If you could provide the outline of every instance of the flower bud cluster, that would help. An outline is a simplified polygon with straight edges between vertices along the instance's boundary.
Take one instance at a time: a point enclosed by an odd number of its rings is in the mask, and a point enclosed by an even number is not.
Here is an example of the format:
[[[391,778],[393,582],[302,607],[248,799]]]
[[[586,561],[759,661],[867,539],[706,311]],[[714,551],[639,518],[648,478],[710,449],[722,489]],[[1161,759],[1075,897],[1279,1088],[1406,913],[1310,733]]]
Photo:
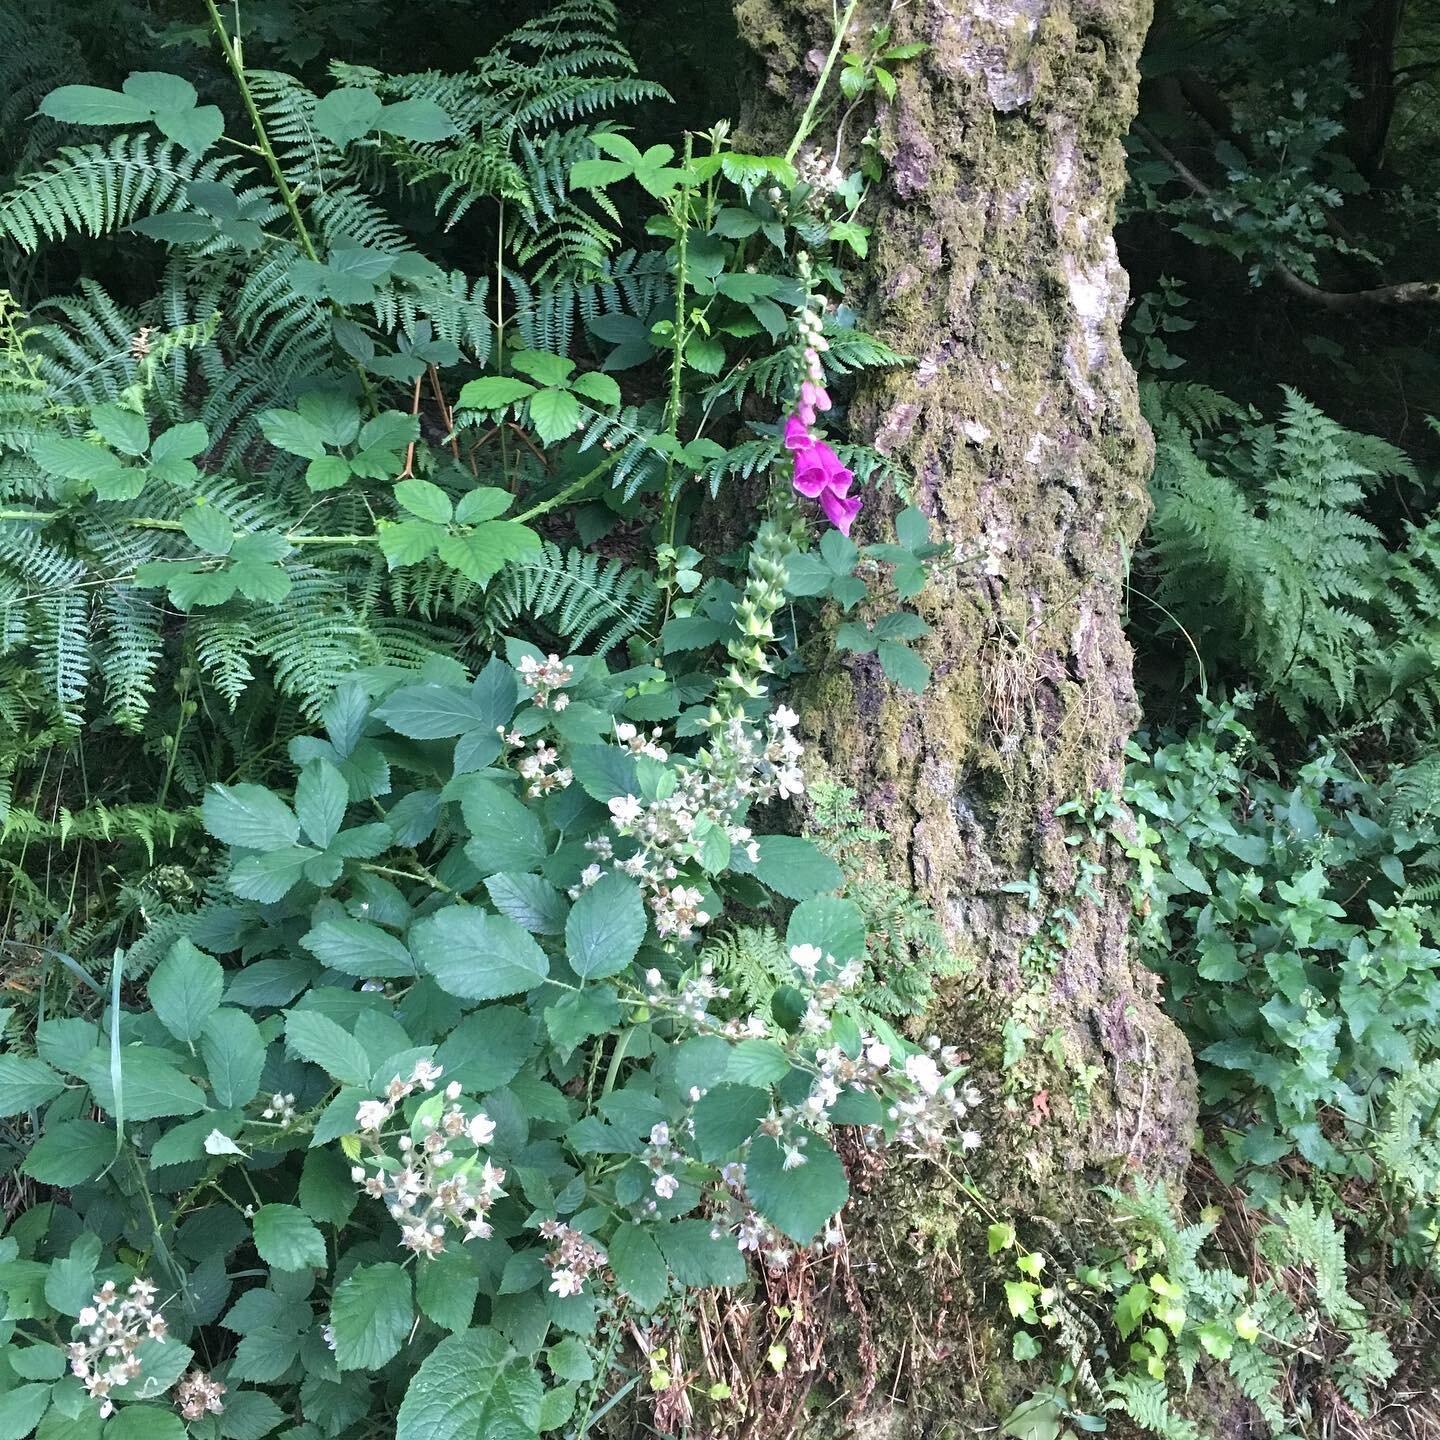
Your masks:
[[[539,1227],[541,1237],[557,1243],[544,1260],[551,1273],[549,1291],[561,1297],[580,1294],[588,1277],[607,1263],[607,1256],[582,1233],[557,1220],[545,1220]]]
[[[114,1282],[109,1280],[94,1294],[91,1304],[82,1308],[76,1320],[82,1334],[67,1347],[71,1371],[84,1385],[90,1397],[99,1401],[99,1413],[103,1419],[115,1412],[111,1392],[128,1385],[142,1374],[142,1363],[137,1353],[146,1340],[164,1340],[168,1326],[155,1307],[156,1286],[151,1282],[137,1277],[122,1298]]]
[[[197,1368],[187,1373],[176,1385],[175,1400],[181,1415],[187,1421],[200,1420],[207,1414],[219,1415],[224,1412],[223,1396],[226,1392],[226,1385]]]
[[[516,667],[522,682],[534,690],[532,701],[538,708],[550,708],[556,711],[564,710],[569,705],[569,697],[560,691],[574,679],[574,668],[552,653],[543,662],[530,655],[521,656]]]
[[[276,1092],[270,1096],[268,1102],[262,1112],[262,1119],[278,1121],[281,1125],[289,1125],[296,1117],[296,1096],[291,1092]]]
[[[495,1124],[484,1112],[468,1113],[458,1102],[462,1087],[454,1081],[444,1091],[449,1104],[438,1116],[423,1115],[419,1142],[409,1132],[387,1137],[384,1130],[399,1104],[417,1088],[432,1090],[443,1071],[427,1060],[420,1060],[408,1081],[394,1076],[383,1100],[363,1101],[357,1109],[356,1124],[368,1154],[351,1169],[351,1178],[367,1195],[383,1201],[400,1228],[402,1247],[432,1257],[445,1251],[447,1235],[455,1230],[463,1241],[492,1235],[488,1212],[502,1195],[506,1172],[478,1154],[494,1140]]]
[[[733,607],[738,633],[726,643],[731,665],[717,687],[715,702],[709,717],[712,727],[718,727],[740,712],[745,700],[758,698],[765,693],[762,678],[773,669],[765,650],[774,640],[773,617],[784,603],[789,560],[796,544],[788,528],[767,519],[759,528],[750,551],[745,589]]]

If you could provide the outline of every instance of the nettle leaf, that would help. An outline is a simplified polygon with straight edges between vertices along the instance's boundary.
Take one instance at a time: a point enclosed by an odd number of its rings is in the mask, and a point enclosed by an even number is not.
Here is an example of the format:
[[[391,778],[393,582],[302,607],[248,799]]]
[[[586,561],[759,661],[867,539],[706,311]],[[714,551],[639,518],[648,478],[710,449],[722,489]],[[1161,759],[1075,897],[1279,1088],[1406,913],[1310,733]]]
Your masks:
[[[571,909],[565,927],[567,957],[573,970],[583,979],[603,978],[616,974],[631,965],[646,934],[647,919],[639,888],[632,879],[611,871],[584,891]]]
[[[334,1336],[336,1364],[341,1371],[381,1369],[399,1353],[413,1322],[410,1276],[401,1266],[390,1262],[357,1267],[335,1290],[329,1314]]]
[[[265,851],[292,845],[299,838],[300,824],[290,807],[270,790],[255,784],[226,785],[216,784],[207,790],[202,803],[202,817],[207,831],[224,843],[242,848]]]
[[[322,1233],[308,1216],[296,1206],[278,1203],[262,1205],[254,1214],[252,1226],[256,1249],[265,1262],[279,1270],[290,1271],[325,1267],[327,1263],[326,1247]]]
[[[543,1385],[531,1358],[520,1355],[497,1330],[481,1328],[443,1339],[422,1363],[406,1390],[396,1421],[396,1440],[474,1440],[478,1435],[490,1440],[525,1440],[539,1433]]]
[[[785,1151],[778,1141],[763,1135],[753,1140],[746,1161],[746,1188],[755,1206],[768,1221],[798,1244],[809,1244],[848,1201],[849,1189],[843,1166],[834,1151],[817,1136],[811,1135],[801,1153],[805,1162],[787,1170]]]

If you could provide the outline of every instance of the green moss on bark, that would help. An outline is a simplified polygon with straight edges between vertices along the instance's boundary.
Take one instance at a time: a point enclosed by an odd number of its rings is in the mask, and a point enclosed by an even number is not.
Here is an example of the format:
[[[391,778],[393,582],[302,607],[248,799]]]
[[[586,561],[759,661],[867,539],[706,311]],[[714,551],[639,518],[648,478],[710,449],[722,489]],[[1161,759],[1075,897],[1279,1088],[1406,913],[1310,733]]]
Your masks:
[[[1183,1039],[1161,1012],[1127,945],[1128,895],[1117,857],[1104,855],[1098,903],[1078,896],[1078,856],[1056,808],[1117,785],[1136,706],[1121,619],[1124,561],[1143,524],[1149,443],[1117,334],[1126,288],[1110,240],[1149,0],[921,0],[893,12],[896,39],[925,41],[926,54],[901,69],[899,95],[878,117],[888,176],[874,201],[871,255],[858,281],[872,327],[919,365],[873,382],[854,401],[851,423],[913,476],[914,497],[948,540],[1003,550],[1002,577],[943,580],[923,599],[935,683],[919,700],[892,689],[869,657],[849,657],[809,683],[803,701],[807,736],[895,843],[894,872],[924,895],[977,967],[973,985],[947,994],[927,1023],[973,1052],[987,1092],[988,1191],[1010,1205],[1067,1220],[1093,1209],[1093,1186],[1135,1171],[1176,1181],[1185,1167],[1195,1115],[1194,1075]],[[909,1167],[872,1176],[850,1227],[870,1272],[883,1385],[941,1312],[967,1316],[976,1357],[938,1358],[923,1401],[992,1424],[1013,1380],[1002,1338],[978,1334],[976,1318],[997,1309],[972,1258],[976,1221],[946,1183]],[[737,20],[765,73],[751,128],[785,134],[814,81],[805,58],[829,40],[829,0],[736,0]],[[1001,1025],[1014,1012],[1036,1030],[1020,1073],[1001,1074]],[[1068,910],[1067,937],[1036,960],[1036,932]],[[883,505],[871,505],[865,523],[884,533]],[[1035,899],[1005,889],[1035,875]],[[916,1413],[913,1433],[947,1433]],[[1053,1028],[1061,1037],[1050,1059],[1039,1040]],[[924,1293],[938,1275],[955,1295]]]

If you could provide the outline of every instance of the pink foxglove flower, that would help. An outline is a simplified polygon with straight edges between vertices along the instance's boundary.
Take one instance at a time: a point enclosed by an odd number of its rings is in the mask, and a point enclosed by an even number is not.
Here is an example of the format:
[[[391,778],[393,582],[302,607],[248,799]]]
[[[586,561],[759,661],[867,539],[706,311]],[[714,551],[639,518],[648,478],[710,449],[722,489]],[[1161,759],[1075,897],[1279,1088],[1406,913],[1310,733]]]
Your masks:
[[[849,494],[854,481],[853,471],[845,467],[831,445],[810,435],[805,416],[808,408],[813,421],[813,408],[802,405],[787,419],[784,431],[784,444],[794,455],[793,485],[797,492],[808,498],[819,500],[823,511],[832,525],[848,536],[851,527],[862,506],[861,498]],[[805,383],[828,408],[829,398],[822,388]]]

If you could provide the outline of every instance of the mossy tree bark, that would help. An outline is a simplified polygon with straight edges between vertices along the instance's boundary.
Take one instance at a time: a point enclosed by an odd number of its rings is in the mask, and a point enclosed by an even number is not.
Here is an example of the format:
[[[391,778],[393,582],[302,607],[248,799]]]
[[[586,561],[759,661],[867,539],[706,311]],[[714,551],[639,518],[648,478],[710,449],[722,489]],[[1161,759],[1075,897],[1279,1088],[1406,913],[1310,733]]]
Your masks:
[[[874,330],[917,364],[866,386],[851,409],[851,431],[873,440],[913,478],[913,497],[945,539],[999,553],[1002,574],[942,577],[922,599],[934,682],[919,699],[896,691],[870,657],[841,657],[809,686],[807,734],[836,778],[854,786],[874,822],[892,837],[896,872],[930,900],[974,972],[931,1016],[932,1029],[972,1050],[992,1102],[982,1124],[992,1153],[986,1188],[1009,1207],[1061,1220],[1093,1210],[1092,1187],[1134,1173],[1176,1182],[1183,1174],[1196,1114],[1191,1057],[1126,944],[1130,902],[1120,853],[1057,811],[1067,802],[1119,789],[1124,745],[1136,719],[1130,652],[1121,627],[1125,565],[1144,521],[1149,442],[1117,333],[1128,291],[1111,235],[1151,0],[916,0],[892,7],[866,0],[856,28],[890,17],[896,41],[925,41],[925,54],[899,68],[899,93],[878,118],[887,175],[862,216],[873,228],[861,303]],[[833,32],[831,0],[734,0],[742,35],[765,69],[757,126],[791,131]],[[855,1239],[886,1250],[864,1256],[894,1278],[888,1324],[915,1325],[945,1301],[932,1256],[923,1275],[905,1277],[906,1253],[943,1246],[943,1198],[917,1169],[873,1182],[878,1199]],[[1031,1032],[1023,1059],[1002,1064],[999,1021]],[[949,1361],[958,1384],[984,1368],[973,1353]],[[877,538],[887,525],[874,504],[860,524]]]

